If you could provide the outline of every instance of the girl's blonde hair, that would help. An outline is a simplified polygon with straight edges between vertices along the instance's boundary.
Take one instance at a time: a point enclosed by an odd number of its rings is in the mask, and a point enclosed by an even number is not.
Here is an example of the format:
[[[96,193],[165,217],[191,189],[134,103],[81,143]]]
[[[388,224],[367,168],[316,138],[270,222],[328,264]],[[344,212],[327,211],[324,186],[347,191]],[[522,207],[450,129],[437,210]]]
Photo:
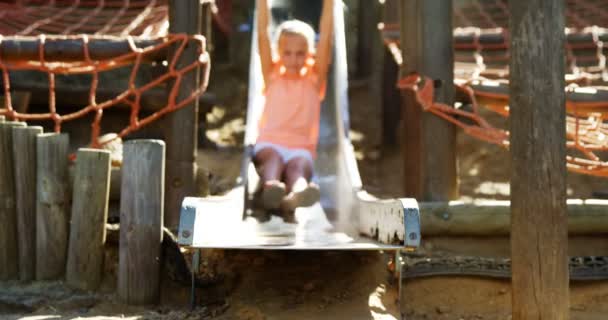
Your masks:
[[[276,48],[274,49],[278,49],[278,45],[280,37],[285,34],[292,35],[298,35],[302,36],[306,39],[308,46],[308,50],[310,54],[314,54],[316,50],[315,45],[315,32],[313,28],[308,24],[302,21],[295,19],[282,22],[278,27],[275,35],[275,39],[274,43]]]

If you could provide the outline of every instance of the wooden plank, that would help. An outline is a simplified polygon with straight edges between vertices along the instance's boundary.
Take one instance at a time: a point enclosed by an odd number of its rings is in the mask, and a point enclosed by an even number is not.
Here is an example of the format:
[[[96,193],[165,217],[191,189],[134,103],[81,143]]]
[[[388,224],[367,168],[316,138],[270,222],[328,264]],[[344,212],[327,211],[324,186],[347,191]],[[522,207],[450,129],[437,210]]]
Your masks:
[[[404,181],[405,195],[426,201],[443,201],[457,198],[457,185],[455,141],[455,129],[453,125],[429,113],[423,113],[413,99],[413,95],[407,94],[403,97],[404,141]],[[453,60],[452,27],[452,2],[440,0],[413,0],[409,1],[401,1],[401,38],[403,57],[401,76],[414,72],[428,76],[435,80],[435,101],[451,105],[453,101]]]
[[[121,173],[122,169],[119,167],[112,166],[110,170],[110,185],[109,194],[110,200],[119,200],[121,192]],[[74,183],[76,172],[76,168],[73,166],[69,166],[69,177],[70,185],[73,185]]]
[[[83,148],[78,151],[76,161],[75,177],[73,187],[72,207],[69,245],[66,272],[66,281],[69,286],[83,290],[96,290],[101,282],[104,261],[105,227],[107,219],[110,182],[111,155],[109,151]]]
[[[549,319],[554,320],[569,319],[569,281],[567,252],[568,242],[566,199],[566,152],[565,121],[564,38],[565,18],[563,1],[515,0],[509,2],[509,22],[511,34],[510,87],[510,105],[511,201],[512,319]]]
[[[65,134],[55,133],[37,135],[37,185],[36,228],[37,232],[36,239],[36,280],[55,280],[63,277],[65,270],[68,239],[69,208],[68,159],[69,136]]]
[[[499,235],[508,236],[511,230],[510,201],[486,201],[458,202],[423,202],[419,203],[421,215],[422,234],[426,236],[488,236]],[[572,199],[567,201],[568,234],[573,235],[589,235],[608,234],[608,200],[598,200],[590,199],[586,200]]]
[[[181,203],[185,197],[193,195],[195,188],[197,135],[198,121],[198,100],[186,107],[170,114],[166,117],[164,138],[167,144],[167,167],[166,178],[165,225],[172,230],[177,230]],[[169,7],[170,33],[177,33],[196,34],[201,29],[200,4],[199,0],[169,0]],[[191,94],[192,90],[198,87],[199,78],[198,71],[183,75],[177,99],[181,100]],[[184,51],[180,60],[177,64],[177,68],[190,63],[198,57],[195,46],[190,46]]]
[[[124,157],[122,179],[122,191],[120,209],[121,215],[119,263],[118,274],[118,293],[122,301],[129,304],[152,304],[158,302],[160,295],[160,260],[162,237],[165,158],[165,143],[158,140],[133,140],[124,143]]]
[[[77,107],[81,108],[89,104],[90,100],[89,93],[90,93],[91,75],[73,74],[68,76],[57,76],[55,85],[56,101],[58,108],[69,107]],[[30,103],[35,104],[48,104],[48,96],[49,88],[47,75],[38,71],[22,70],[10,72],[10,86],[12,90],[23,90],[31,93]],[[112,99],[127,91],[129,87],[130,74],[133,69],[129,66],[99,73],[99,86],[96,92],[96,99],[97,103]],[[165,106],[168,98],[167,84],[162,84],[156,87],[148,89],[141,94],[141,103],[142,111],[155,111]],[[167,72],[167,68],[161,65],[141,64],[134,81],[137,87],[141,87]],[[199,103],[212,103],[213,96],[209,94],[204,94],[198,97]],[[125,103],[119,103],[118,106],[125,108],[130,107]],[[0,78],[0,88],[4,84]],[[0,102],[4,101],[0,97]],[[5,106],[0,103],[0,107]]]
[[[16,200],[14,178],[14,166],[12,154],[13,149],[12,128],[25,126],[25,123],[15,122],[2,122],[0,125],[0,223],[0,280],[16,280],[19,276],[17,230],[17,226],[15,206]]]
[[[19,279],[23,281],[30,281],[35,279],[36,254],[36,154],[36,137],[43,132],[42,127],[36,126],[30,127],[13,127],[12,131],[13,141],[13,153],[15,176],[16,207],[17,217],[17,232],[19,247]]]

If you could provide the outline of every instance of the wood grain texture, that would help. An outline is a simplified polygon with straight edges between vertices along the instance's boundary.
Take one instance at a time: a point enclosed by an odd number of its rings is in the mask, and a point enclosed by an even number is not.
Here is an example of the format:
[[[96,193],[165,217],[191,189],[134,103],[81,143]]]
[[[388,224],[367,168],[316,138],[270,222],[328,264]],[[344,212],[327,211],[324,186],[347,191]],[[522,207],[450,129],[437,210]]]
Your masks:
[[[420,106],[415,103],[412,94],[407,93],[403,98],[404,144],[404,180],[405,196],[425,201],[443,201],[455,199],[458,195],[457,184],[455,130],[453,125],[429,113],[422,112]],[[403,59],[401,70],[402,77],[415,71],[436,81],[434,101],[452,105],[454,92],[453,85],[452,2],[440,0],[413,0],[400,2],[401,22],[401,39]]]
[[[19,276],[17,231],[16,206],[16,199],[14,177],[14,166],[12,144],[13,144],[12,131],[13,127],[26,126],[23,122],[5,122],[0,123],[0,280],[16,280]]]
[[[97,289],[102,279],[105,239],[106,234],[105,227],[107,219],[110,184],[111,155],[109,151],[93,149],[80,149],[77,154],[73,191],[69,245],[66,272],[66,283],[72,287],[83,290],[93,290]]]
[[[68,159],[69,136],[67,134],[50,133],[37,135],[37,187],[36,228],[37,232],[36,239],[36,280],[54,280],[62,278],[65,272],[69,230],[69,196]]]
[[[164,125],[165,131],[164,135],[167,146],[166,199],[165,205],[166,225],[170,230],[177,230],[179,219],[179,211],[181,203],[185,196],[194,195],[196,167],[195,162],[196,156],[198,124],[198,100],[189,105],[167,116]],[[201,29],[201,15],[200,2],[196,0],[169,0],[170,33],[198,34]],[[199,70],[184,75],[176,100],[179,101],[190,95],[193,90],[198,87],[199,79]],[[189,46],[183,53],[175,68],[186,65],[199,58],[195,46]]]
[[[30,127],[13,127],[12,131],[13,139],[13,157],[14,161],[17,223],[17,231],[19,247],[19,278],[23,281],[30,281],[35,279],[36,252],[36,164],[37,159],[36,152],[36,137],[43,132],[42,127],[34,126]]]
[[[556,320],[569,319],[569,281],[567,253],[568,239],[566,200],[566,147],[565,126],[564,33],[564,1],[515,0],[509,1],[511,41],[510,87],[511,202],[512,301],[513,320],[530,319]]]
[[[477,201],[473,202],[419,202],[422,224],[422,233],[426,236],[508,236],[511,231],[511,209],[509,201]],[[608,229],[608,200],[583,200],[573,199],[568,201],[567,207],[568,221],[568,232],[571,236],[578,235],[596,235],[605,234]]]
[[[120,208],[120,239],[118,281],[118,293],[122,301],[129,304],[153,304],[158,302],[160,294],[159,282],[161,245],[162,241],[165,155],[165,143],[158,140],[133,140],[125,143],[124,148],[124,157],[122,177],[122,192]]]

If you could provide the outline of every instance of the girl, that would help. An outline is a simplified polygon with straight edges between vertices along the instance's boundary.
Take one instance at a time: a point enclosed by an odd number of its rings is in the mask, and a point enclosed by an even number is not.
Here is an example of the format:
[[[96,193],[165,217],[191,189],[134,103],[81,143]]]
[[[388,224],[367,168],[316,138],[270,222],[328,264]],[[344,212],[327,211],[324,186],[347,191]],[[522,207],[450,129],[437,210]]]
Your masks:
[[[321,101],[324,97],[326,79],[332,51],[333,0],[324,0],[320,24],[320,37],[316,49],[314,41],[315,33],[311,26],[298,20],[285,21],[279,26],[272,51],[268,28],[270,15],[267,0],[257,0],[258,14],[258,44],[264,83],[265,106],[259,125],[259,135],[254,150],[254,162],[262,181],[261,198],[265,209],[281,208],[287,211],[293,211],[296,207],[311,206],[319,200],[320,195],[318,186],[311,182],[318,138]]]

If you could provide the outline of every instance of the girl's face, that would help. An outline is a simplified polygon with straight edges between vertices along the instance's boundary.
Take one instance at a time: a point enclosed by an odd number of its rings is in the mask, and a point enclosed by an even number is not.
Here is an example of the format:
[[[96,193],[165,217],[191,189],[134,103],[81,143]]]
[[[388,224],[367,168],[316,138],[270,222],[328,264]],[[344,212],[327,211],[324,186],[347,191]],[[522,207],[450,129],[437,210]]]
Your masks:
[[[309,56],[308,44],[306,38],[300,35],[287,33],[280,35],[278,43],[278,51],[281,63],[285,68],[287,74],[292,75],[299,75],[303,67],[304,67]]]

